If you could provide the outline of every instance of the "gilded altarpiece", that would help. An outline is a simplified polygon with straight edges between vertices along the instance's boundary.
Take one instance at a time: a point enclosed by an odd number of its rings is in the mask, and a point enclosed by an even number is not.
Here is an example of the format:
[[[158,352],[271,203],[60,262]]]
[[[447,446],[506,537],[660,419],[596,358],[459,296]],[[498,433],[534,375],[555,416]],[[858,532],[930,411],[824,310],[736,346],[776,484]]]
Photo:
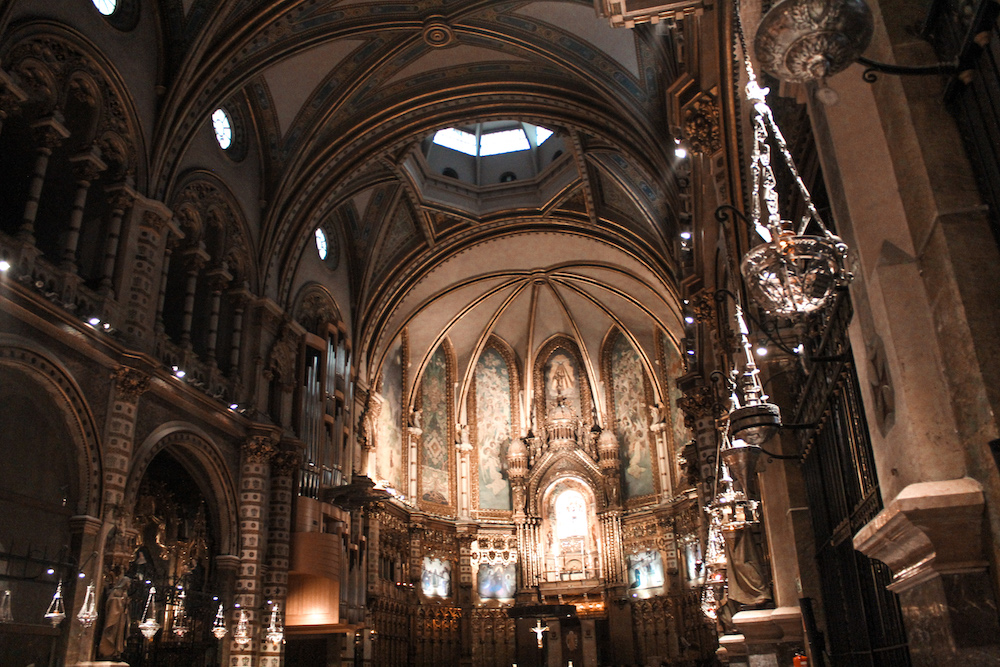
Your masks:
[[[620,449],[623,489],[626,500],[633,504],[655,499],[655,460],[650,454],[649,406],[653,404],[651,388],[639,355],[625,336],[618,332],[612,337],[613,342],[605,355],[605,368],[610,380],[608,384],[610,391],[609,404],[613,410],[612,418]]]
[[[454,431],[455,420],[452,416],[454,364],[449,350],[443,342],[430,358],[424,370],[420,386],[419,403],[422,419],[422,432],[420,436],[419,497],[421,504],[429,510],[447,515],[454,515],[454,489],[453,466],[451,462],[451,443],[455,442]]]

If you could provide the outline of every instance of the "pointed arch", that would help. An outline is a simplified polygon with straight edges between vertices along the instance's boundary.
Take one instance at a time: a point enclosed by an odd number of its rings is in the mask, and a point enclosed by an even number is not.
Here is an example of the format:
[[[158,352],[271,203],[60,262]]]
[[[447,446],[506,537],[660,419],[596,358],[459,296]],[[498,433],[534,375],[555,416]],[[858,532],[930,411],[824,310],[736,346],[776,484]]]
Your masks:
[[[415,404],[421,415],[421,432],[419,436],[417,498],[422,507],[448,515],[454,515],[456,493],[456,474],[452,444],[456,439],[455,428],[456,424],[454,394],[456,367],[455,353],[449,339],[445,338],[432,353],[423,368]]]
[[[514,432],[520,422],[519,407],[520,384],[517,359],[512,347],[496,335],[491,335],[477,358],[468,397],[468,415],[470,430],[475,447],[473,464],[478,472],[473,481],[473,505],[478,508],[480,516],[508,515],[512,507],[511,487],[507,474],[506,454],[512,438],[519,436]]]

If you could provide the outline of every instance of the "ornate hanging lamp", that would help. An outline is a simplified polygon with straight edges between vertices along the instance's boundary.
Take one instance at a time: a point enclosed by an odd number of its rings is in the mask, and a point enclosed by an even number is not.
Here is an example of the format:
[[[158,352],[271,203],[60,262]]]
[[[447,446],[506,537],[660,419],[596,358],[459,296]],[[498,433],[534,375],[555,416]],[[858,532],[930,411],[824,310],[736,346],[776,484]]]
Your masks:
[[[155,597],[155,586],[151,586],[148,594],[143,616],[143,621],[138,624],[139,629],[145,638],[152,640],[161,627],[156,618]]]
[[[756,455],[760,454],[760,445],[773,436],[781,425],[780,409],[777,405],[769,402],[759,378],[759,373],[749,338],[749,333],[740,307],[736,305],[736,318],[745,357],[743,374],[734,371],[735,387],[731,400],[733,407],[729,415],[729,438],[723,438],[724,443],[728,442],[729,446],[723,449],[721,456],[728,461],[738,464],[737,476],[742,488],[746,488],[747,476],[752,470],[747,459],[745,465],[736,460],[750,457],[750,448],[756,448]],[[754,464],[757,457],[752,457]]]
[[[0,623],[9,623],[13,622],[13,619],[11,603],[11,595],[10,590],[5,589],[0,598]]]
[[[62,591],[62,581],[60,580],[57,585],[57,588],[44,616],[50,622],[54,628],[58,626],[66,616]]]
[[[213,624],[211,631],[215,638],[220,640],[227,634],[227,630],[224,617],[224,611],[223,604],[220,602]]]
[[[183,588],[179,588],[177,599],[173,615],[171,631],[176,637],[184,637],[189,629],[188,619],[186,613],[186,593]]]
[[[847,270],[847,245],[827,228],[797,170],[784,138],[766,101],[767,89],[759,86],[747,52],[739,12],[737,7],[736,20],[748,81],[746,88],[747,99],[753,106],[754,137],[751,161],[752,190],[751,224],[765,242],[749,250],[740,265],[750,296],[769,314],[787,316],[802,316],[824,308],[832,301],[836,289],[846,285],[852,277]],[[781,219],[770,146],[767,139],[773,137],[783,160],[801,194],[807,213],[798,224]],[[818,234],[806,234],[811,227]]]
[[[872,13],[864,0],[782,0],[771,8],[762,18],[754,42],[755,53],[763,69],[777,78],[791,82],[804,82],[823,79],[843,70],[856,61],[869,44],[873,34],[874,24]]]
[[[239,646],[243,647],[250,643],[252,637],[251,626],[244,609],[240,609],[239,619],[233,633],[233,639]]]
[[[272,607],[270,617],[270,621],[265,636],[267,641],[275,644],[282,643],[284,639],[283,630],[283,626],[279,618],[279,607],[276,602]]]
[[[92,626],[98,617],[98,613],[96,609],[95,592],[95,588],[94,584],[88,584],[83,604],[76,618],[84,628],[88,628]]]

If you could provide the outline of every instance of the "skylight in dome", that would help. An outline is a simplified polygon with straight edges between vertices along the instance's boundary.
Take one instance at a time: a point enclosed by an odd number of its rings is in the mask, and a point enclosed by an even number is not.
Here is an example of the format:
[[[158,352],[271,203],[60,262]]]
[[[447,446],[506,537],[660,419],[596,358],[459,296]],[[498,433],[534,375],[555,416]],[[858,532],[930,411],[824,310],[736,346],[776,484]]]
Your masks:
[[[476,136],[471,133],[465,132],[456,128],[446,128],[436,132],[433,143],[473,156],[477,155]]]
[[[535,127],[536,131],[536,145],[542,145],[554,132],[544,127]]]
[[[531,147],[528,141],[527,137],[522,129],[513,129],[502,131],[489,133],[481,136],[480,141],[480,156],[484,156],[495,155],[519,151],[527,150]]]

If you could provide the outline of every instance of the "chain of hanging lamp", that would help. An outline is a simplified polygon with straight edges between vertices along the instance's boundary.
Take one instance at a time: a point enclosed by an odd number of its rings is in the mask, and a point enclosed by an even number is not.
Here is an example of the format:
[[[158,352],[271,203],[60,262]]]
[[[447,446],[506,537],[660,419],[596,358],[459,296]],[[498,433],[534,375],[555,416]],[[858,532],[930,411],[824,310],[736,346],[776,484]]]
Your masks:
[[[748,51],[738,1],[734,4],[735,24],[748,81],[745,88],[748,102],[752,103],[754,136],[751,160],[751,224],[764,243],[752,248],[742,260],[741,269],[750,295],[767,313],[786,316],[800,316],[820,310],[830,303],[836,288],[846,285],[852,277],[846,269],[848,246],[826,226],[807,187],[797,169],[786,141],[777,124],[766,100],[769,89],[759,85]],[[781,218],[769,136],[773,138],[783,161],[799,191],[807,213],[797,225]],[[820,235],[807,235],[810,226],[819,229]]]

